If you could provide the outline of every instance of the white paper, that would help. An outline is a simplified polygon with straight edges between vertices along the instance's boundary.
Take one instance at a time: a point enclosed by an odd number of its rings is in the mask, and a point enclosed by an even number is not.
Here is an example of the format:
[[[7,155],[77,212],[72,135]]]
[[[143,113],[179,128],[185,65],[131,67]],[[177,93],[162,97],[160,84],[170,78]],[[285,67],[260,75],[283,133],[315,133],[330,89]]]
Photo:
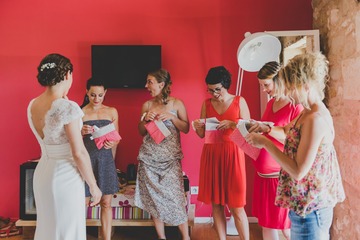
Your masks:
[[[217,128],[220,122],[216,117],[211,117],[213,118],[209,118],[205,119],[205,130],[208,131],[217,130]]]
[[[108,133],[116,130],[114,125],[115,124],[111,123],[105,126],[100,128],[96,126],[94,126],[94,132],[90,134],[93,135],[89,138],[92,140],[95,138],[98,138]]]
[[[205,130],[208,131],[217,130],[217,126],[218,126],[220,122],[216,117],[211,117],[213,118],[199,119],[200,122],[205,124]],[[196,130],[194,126],[194,121],[192,121],[192,126],[194,131]]]
[[[154,122],[163,134],[166,137],[172,134],[171,133],[170,131],[163,122],[163,121],[158,120],[154,120]]]
[[[247,137],[245,136],[249,134],[249,133],[246,127],[246,124],[248,124],[251,122],[248,120],[244,120],[240,119],[238,122],[237,127],[238,128],[240,132],[243,137]]]
[[[251,123],[251,121],[250,120],[246,120],[240,119],[238,122],[237,127],[244,138],[245,137],[249,134],[248,129],[247,131],[246,125]],[[265,124],[270,126],[271,127],[275,126],[273,122],[269,122],[263,121],[265,122],[257,121],[259,123]]]

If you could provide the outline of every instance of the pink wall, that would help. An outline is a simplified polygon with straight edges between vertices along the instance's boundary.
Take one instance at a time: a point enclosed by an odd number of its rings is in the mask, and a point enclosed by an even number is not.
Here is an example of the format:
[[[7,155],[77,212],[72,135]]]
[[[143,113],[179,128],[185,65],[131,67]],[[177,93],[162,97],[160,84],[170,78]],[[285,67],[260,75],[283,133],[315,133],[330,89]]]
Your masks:
[[[151,1],[141,0],[132,1],[104,0],[100,1],[78,0],[47,1],[43,0],[1,0],[0,5],[0,79],[2,86],[1,94],[3,103],[3,111],[0,123],[2,136],[0,140],[1,152],[1,179],[0,216],[19,217],[19,165],[28,160],[40,156],[40,149],[28,126],[26,115],[26,108],[29,101],[43,90],[38,84],[36,78],[36,68],[42,57],[51,52],[58,52],[70,58],[74,65],[74,83],[69,95],[71,99],[81,103],[85,89],[85,83],[91,72],[90,45],[95,44],[162,44],[163,67],[170,71],[173,81],[172,95],[183,99],[191,121],[199,116],[202,102],[207,96],[204,78],[209,68],[218,65],[224,65],[231,71],[235,83],[238,69],[236,52],[245,32],[312,29],[312,14],[311,1],[293,1],[289,3],[278,0],[273,1],[211,0],[181,1],[155,0]],[[120,133],[123,138],[119,146],[116,161],[118,168],[125,171],[128,163],[135,163],[141,139],[136,128],[141,105],[149,96],[146,90],[109,89],[105,103],[117,107],[120,117]],[[190,179],[191,185],[198,185],[199,162],[203,141],[192,132],[182,136],[184,154],[183,167]],[[243,88],[243,95],[247,101],[253,118],[259,118],[259,94],[258,85],[254,73],[245,73]],[[247,212],[251,215],[251,202],[253,167],[248,159],[248,199]],[[196,216],[210,216],[210,207],[197,202],[194,195],[192,201],[197,204]],[[234,82],[231,92],[235,88]]]

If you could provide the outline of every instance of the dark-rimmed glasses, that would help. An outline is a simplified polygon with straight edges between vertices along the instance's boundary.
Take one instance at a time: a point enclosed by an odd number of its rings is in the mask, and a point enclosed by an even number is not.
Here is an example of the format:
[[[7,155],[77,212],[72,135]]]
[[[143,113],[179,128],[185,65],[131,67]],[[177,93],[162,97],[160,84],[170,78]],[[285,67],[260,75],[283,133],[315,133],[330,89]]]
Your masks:
[[[223,86],[219,87],[216,87],[218,88],[212,89],[208,88],[207,91],[208,93],[212,94],[216,94],[220,93],[221,89],[222,91]]]

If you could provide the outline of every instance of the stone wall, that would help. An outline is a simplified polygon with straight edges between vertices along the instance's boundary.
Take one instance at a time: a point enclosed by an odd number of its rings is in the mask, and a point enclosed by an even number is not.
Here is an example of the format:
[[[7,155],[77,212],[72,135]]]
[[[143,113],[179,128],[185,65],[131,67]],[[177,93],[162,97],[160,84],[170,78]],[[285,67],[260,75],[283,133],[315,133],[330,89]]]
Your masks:
[[[328,57],[330,64],[330,79],[328,95],[328,103],[330,111],[333,117],[336,132],[335,145],[337,151],[345,189],[346,199],[344,202],[337,205],[334,212],[334,219],[331,233],[332,239],[339,240],[360,239],[360,2],[353,0],[337,0],[333,1],[325,0],[313,0],[313,27],[320,30],[320,42],[323,53]]]

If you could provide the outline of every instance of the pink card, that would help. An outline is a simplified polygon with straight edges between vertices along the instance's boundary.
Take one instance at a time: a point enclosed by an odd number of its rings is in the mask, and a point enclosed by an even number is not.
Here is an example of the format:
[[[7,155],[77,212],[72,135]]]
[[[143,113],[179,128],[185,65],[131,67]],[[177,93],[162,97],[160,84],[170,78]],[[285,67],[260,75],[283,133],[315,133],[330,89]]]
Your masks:
[[[118,132],[117,132],[113,123],[110,124],[100,128],[94,128],[96,129],[92,134],[91,139],[93,139],[98,149],[101,149],[103,146],[105,141],[119,141],[122,139]]]
[[[257,158],[259,155],[261,149],[255,147],[247,143],[245,139],[241,133],[240,132],[238,128],[236,128],[229,137],[235,144],[243,150],[245,154],[246,154],[254,160],[257,160]]]
[[[145,128],[146,128],[149,134],[157,144],[161,143],[165,138],[171,134],[171,133],[162,121],[160,121],[154,120],[156,121],[152,121],[146,124],[145,123]]]
[[[94,141],[98,149],[101,149],[103,146],[105,141],[120,141],[121,139],[121,137],[117,131],[113,131],[97,138],[94,138]]]

